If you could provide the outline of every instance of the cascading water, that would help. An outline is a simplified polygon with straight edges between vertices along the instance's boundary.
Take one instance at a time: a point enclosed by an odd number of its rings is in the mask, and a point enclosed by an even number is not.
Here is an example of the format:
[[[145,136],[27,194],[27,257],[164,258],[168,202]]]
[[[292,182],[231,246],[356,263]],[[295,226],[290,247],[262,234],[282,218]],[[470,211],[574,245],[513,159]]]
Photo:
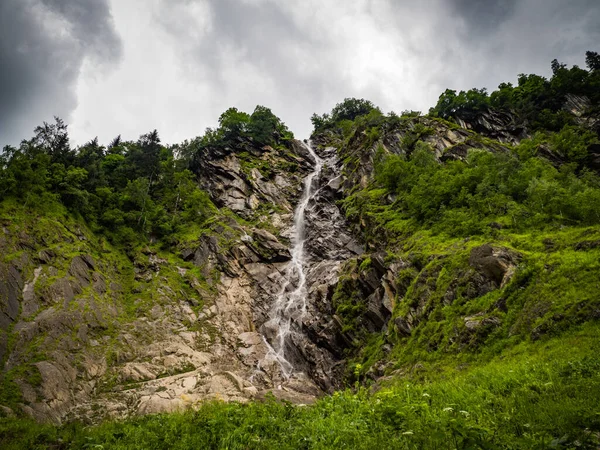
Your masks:
[[[315,196],[317,189],[313,186],[315,178],[318,178],[323,167],[323,161],[315,152],[310,145],[301,141],[315,162],[314,171],[305,178],[303,194],[295,211],[292,237],[291,260],[286,269],[283,286],[277,297],[270,314],[270,319],[265,323],[264,327],[276,332],[269,342],[264,339],[270,349],[264,360],[277,362],[281,368],[281,372],[284,378],[288,379],[293,371],[293,366],[285,356],[286,344],[291,334],[295,333],[306,313],[306,300],[307,296],[306,275],[304,270],[305,256],[304,250],[305,236],[305,213],[310,200]]]

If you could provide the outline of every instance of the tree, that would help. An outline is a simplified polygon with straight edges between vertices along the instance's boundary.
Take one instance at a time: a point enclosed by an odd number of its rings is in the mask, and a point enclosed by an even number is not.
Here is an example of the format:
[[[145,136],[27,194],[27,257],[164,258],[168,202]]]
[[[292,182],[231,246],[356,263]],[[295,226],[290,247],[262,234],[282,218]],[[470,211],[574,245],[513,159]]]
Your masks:
[[[355,120],[357,117],[369,114],[373,110],[377,107],[369,100],[353,98],[345,98],[343,102],[339,103],[332,109],[331,118],[334,123],[344,120]]]
[[[430,110],[430,114],[439,117],[447,119],[455,117],[475,114],[488,108],[490,101],[485,88],[480,89],[474,88],[467,91],[461,91],[457,95],[455,90],[448,89],[441,94],[435,107]]]
[[[219,121],[220,130],[223,138],[227,141],[231,141],[242,136],[246,133],[248,125],[250,121],[250,117],[247,113],[240,111],[235,107],[231,107],[221,114]]]
[[[74,156],[70,148],[67,127],[63,120],[55,115],[55,124],[50,124],[43,121],[43,125],[36,127],[34,130],[35,135],[32,142],[35,145],[43,149],[46,153],[50,155],[52,162],[63,163],[67,163],[71,162]]]
[[[105,151],[104,147],[99,145],[97,136],[96,138],[86,144],[78,149],[76,159],[76,165],[82,167],[88,172],[88,176],[86,186],[88,190],[92,191],[97,187],[103,184],[103,176],[102,161],[105,155]]]
[[[140,177],[146,177],[150,178],[150,184],[152,184],[152,179],[158,175],[160,167],[160,153],[162,148],[157,130],[156,130],[140,136],[135,146],[128,147],[126,158],[131,165],[133,173]]]
[[[493,92],[490,96],[490,103],[493,107],[498,108],[510,108],[513,102],[513,95],[514,89],[512,83],[500,83],[497,90]]]
[[[281,139],[288,139],[293,138],[293,134],[289,131],[287,127],[277,116],[273,114],[271,110],[265,106],[257,105],[250,118],[248,129],[249,134],[257,143],[265,145],[274,145]]]
[[[591,71],[600,71],[600,55],[596,52],[591,51],[587,51],[586,54],[586,65],[589,69]]]
[[[111,149],[120,145],[122,141],[121,136],[120,134],[112,140],[108,146],[109,149]]]
[[[331,124],[331,120],[330,115],[326,113],[321,116],[315,113],[314,112],[310,119],[312,124],[315,131],[325,128],[329,125]]]

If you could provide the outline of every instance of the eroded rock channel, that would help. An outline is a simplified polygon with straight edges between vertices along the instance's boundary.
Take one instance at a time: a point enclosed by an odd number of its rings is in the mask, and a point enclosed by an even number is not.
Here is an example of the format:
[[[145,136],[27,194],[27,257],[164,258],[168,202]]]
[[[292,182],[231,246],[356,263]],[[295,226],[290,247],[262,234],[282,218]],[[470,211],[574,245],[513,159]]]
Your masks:
[[[202,155],[198,165],[200,182],[217,206],[234,214],[223,214],[199,237],[172,249],[175,259],[150,247],[130,257],[131,263],[116,263],[108,249],[89,230],[72,224],[60,225],[42,237],[36,228],[12,230],[10,223],[3,223],[6,238],[0,238],[3,253],[20,252],[14,263],[0,267],[6,281],[0,288],[10,300],[3,326],[15,335],[12,346],[0,341],[0,353],[7,354],[5,372],[27,366],[32,373],[15,381],[23,395],[21,411],[39,420],[58,423],[73,419],[94,422],[107,418],[180,410],[207,400],[246,401],[264,396],[267,392],[296,403],[308,403],[340,386],[343,370],[342,343],[331,300],[342,262],[363,250],[352,237],[335,201],[339,197],[341,167],[334,148],[308,148],[306,143],[294,140],[287,151],[257,147],[251,142],[241,142],[237,149],[220,149]],[[277,301],[293,294],[295,304],[277,311]],[[279,347],[275,339],[281,327],[289,327]],[[76,257],[63,252],[66,245],[78,247]],[[279,351],[282,358],[272,358]]]

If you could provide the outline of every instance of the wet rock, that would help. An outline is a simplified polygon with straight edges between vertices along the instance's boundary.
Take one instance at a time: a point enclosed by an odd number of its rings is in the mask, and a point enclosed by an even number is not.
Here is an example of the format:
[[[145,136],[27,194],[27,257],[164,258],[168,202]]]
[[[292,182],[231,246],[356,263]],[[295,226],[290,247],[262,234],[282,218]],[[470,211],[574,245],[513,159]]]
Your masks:
[[[56,252],[50,249],[46,249],[39,252],[38,253],[37,258],[40,263],[49,264],[57,257]]]
[[[256,229],[252,232],[253,242],[252,249],[259,255],[261,259],[267,262],[283,262],[288,261],[291,257],[288,247],[279,242],[279,240],[274,235],[263,229]]]
[[[158,394],[142,398],[138,410],[138,414],[147,414],[170,413],[183,410],[185,406],[185,404],[183,400],[179,398],[171,398],[165,393],[158,393]]]
[[[42,271],[42,267],[41,266],[34,269],[34,275],[33,280],[25,284],[23,290],[21,310],[22,316],[27,318],[31,316],[37,312],[40,306],[40,302],[35,293],[35,286]]]
[[[95,272],[92,275],[93,284],[93,288],[95,292],[101,295],[105,293],[107,289],[106,283],[103,277],[99,273]]]
[[[514,144],[518,144],[520,140],[530,137],[524,125],[516,116],[511,113],[492,109],[473,114],[468,114],[455,118],[462,128],[474,131],[482,135],[504,143]]]
[[[149,363],[127,363],[121,370],[120,376],[122,381],[135,381],[135,382],[139,381],[154,380],[157,376],[152,365]]]
[[[168,264],[168,262],[166,259],[158,257],[156,254],[152,253],[153,254],[149,255],[148,262],[148,268],[153,271],[155,272],[159,272],[162,265]]]
[[[13,410],[12,409],[5,406],[1,406],[0,404],[0,417],[7,417],[12,418],[16,416]]]
[[[66,304],[71,302],[76,296],[82,292],[81,285],[77,282],[72,282],[66,278],[61,278],[57,280],[48,288],[47,293],[44,297],[47,303],[54,304],[62,301]],[[89,280],[87,282],[89,285]]]
[[[364,247],[361,245],[352,240],[347,245],[346,243],[346,248],[356,255],[360,255],[364,253],[365,251]]]
[[[366,302],[367,308],[365,315],[366,319],[368,319],[373,326],[372,332],[380,331],[386,324],[390,314],[383,306],[382,298],[383,298],[383,288],[378,288],[375,292],[368,297]]]
[[[35,363],[35,364],[41,376],[42,380],[40,389],[44,399],[57,406],[70,402],[72,394],[70,388],[70,384],[75,380],[75,373],[73,369],[69,370],[59,369],[56,364],[46,361]]]
[[[500,320],[496,317],[487,317],[482,313],[475,314],[477,315],[469,316],[464,318],[465,327],[469,330],[476,330],[485,327],[495,327],[500,325]]]
[[[245,332],[238,335],[239,344],[245,347],[251,347],[256,345],[260,345],[263,341],[262,335],[257,332]]]
[[[578,243],[574,245],[575,250],[584,251],[590,250],[593,249],[600,248],[600,240],[590,240],[586,241],[583,241]]]
[[[562,109],[568,112],[574,116],[580,118],[587,113],[591,106],[589,98],[572,94],[566,94],[564,103]]]

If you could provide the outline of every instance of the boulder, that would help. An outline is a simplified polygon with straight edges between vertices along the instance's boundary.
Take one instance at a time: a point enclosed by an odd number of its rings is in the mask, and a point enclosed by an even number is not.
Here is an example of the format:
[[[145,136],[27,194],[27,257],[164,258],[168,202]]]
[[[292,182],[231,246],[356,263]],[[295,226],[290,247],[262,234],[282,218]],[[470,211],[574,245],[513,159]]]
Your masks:
[[[409,336],[411,335],[412,329],[408,322],[403,318],[402,317],[398,317],[394,319],[394,323],[396,330],[400,335]]]
[[[484,313],[479,313],[474,315],[470,316],[464,318],[465,327],[471,331],[480,329],[486,327],[495,327],[501,324],[500,320],[496,317],[485,317]]]
[[[472,249],[469,260],[469,264],[489,280],[494,283],[495,287],[504,287],[510,280],[514,274],[517,265],[521,257],[518,253],[503,247],[499,248],[495,248],[488,244],[483,245]]]

